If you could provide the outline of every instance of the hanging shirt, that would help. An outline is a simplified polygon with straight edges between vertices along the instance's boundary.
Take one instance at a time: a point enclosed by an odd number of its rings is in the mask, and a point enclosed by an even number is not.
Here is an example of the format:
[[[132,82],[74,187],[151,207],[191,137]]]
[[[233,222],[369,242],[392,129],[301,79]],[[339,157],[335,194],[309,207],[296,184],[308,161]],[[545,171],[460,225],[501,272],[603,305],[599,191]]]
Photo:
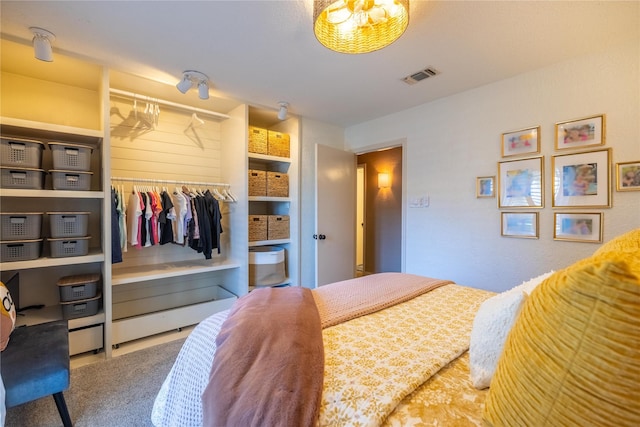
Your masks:
[[[120,235],[119,216],[117,208],[117,194],[114,188],[112,186],[111,191],[111,253],[112,263],[117,263],[122,262],[122,253],[120,239]]]
[[[139,194],[134,191],[129,197],[127,217],[127,227],[129,238],[129,243],[133,246],[140,246],[140,237],[141,233],[140,228],[141,224],[142,212]]]
[[[126,214],[126,210],[123,191],[117,189],[116,193],[117,197],[117,203],[116,207],[118,214],[119,222],[120,238],[121,252],[127,252],[127,231]]]
[[[162,245],[173,242],[173,233],[172,222],[170,218],[170,210],[174,207],[170,197],[166,191],[165,191],[160,195],[162,208],[159,217],[160,235],[160,239],[159,243]]]

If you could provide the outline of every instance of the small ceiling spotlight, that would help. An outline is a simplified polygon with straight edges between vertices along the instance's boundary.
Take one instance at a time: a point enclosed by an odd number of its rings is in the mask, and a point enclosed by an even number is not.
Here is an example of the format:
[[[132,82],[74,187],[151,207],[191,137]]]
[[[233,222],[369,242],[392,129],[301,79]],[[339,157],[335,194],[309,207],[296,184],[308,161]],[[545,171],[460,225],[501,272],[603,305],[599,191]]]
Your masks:
[[[204,100],[209,98],[209,90],[208,77],[204,74],[200,72],[193,70],[187,70],[183,72],[183,77],[181,81],[177,83],[176,87],[180,92],[184,94],[190,89],[195,86],[197,86],[200,99]]]
[[[35,58],[44,61],[49,62],[53,62],[53,55],[51,42],[55,39],[55,35],[49,31],[38,27],[29,27],[30,31],[32,32],[34,36],[32,41],[34,46]]]
[[[278,103],[280,107],[277,116],[279,120],[285,120],[287,116],[289,103],[287,102],[282,101]]]

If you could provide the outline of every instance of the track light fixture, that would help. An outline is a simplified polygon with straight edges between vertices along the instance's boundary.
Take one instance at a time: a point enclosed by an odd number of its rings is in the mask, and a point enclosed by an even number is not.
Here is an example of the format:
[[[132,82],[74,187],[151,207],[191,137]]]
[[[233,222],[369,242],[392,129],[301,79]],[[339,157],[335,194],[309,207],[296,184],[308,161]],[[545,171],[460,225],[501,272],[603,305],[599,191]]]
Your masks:
[[[289,103],[287,102],[282,101],[278,103],[280,107],[277,116],[279,120],[285,120],[287,116]]]
[[[187,70],[183,72],[183,77],[181,81],[177,83],[176,87],[180,92],[184,94],[190,89],[195,86],[197,86],[200,99],[209,99],[209,81],[208,77],[204,74],[200,72],[193,70]]]
[[[34,48],[34,54],[37,59],[48,62],[52,62],[53,60],[52,46],[51,43],[55,39],[55,35],[49,31],[38,27],[29,27],[30,31],[32,32],[34,36],[32,41]]]

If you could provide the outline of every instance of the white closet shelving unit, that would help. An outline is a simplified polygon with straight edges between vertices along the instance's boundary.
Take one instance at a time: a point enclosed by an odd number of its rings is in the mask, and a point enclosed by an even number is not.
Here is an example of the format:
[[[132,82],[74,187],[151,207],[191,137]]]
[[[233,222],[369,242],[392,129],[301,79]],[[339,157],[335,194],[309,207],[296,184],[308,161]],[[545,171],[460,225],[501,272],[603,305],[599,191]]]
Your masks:
[[[17,326],[25,326],[63,319],[62,307],[58,302],[56,279],[79,271],[103,273],[105,268],[105,259],[101,229],[104,194],[102,183],[102,157],[101,153],[103,132],[94,130],[7,117],[1,117],[0,122],[1,134],[43,141],[62,141],[87,145],[92,147],[92,169],[93,177],[91,190],[85,191],[53,190],[51,186],[51,178],[45,174],[45,183],[43,189],[23,189],[1,188],[0,203],[3,212],[43,212],[43,221],[41,235],[45,238],[42,244],[40,257],[32,260],[1,262],[0,269],[4,272],[17,272],[23,284],[21,288],[25,300],[32,299],[43,293],[44,299],[38,300],[45,307],[23,311],[17,318]],[[46,239],[48,235],[48,224],[45,212],[58,211],[90,210],[89,227],[91,239],[88,255],[65,257],[51,257],[49,245]],[[102,348],[104,340],[105,311],[101,309],[96,314],[79,318],[69,319],[70,354],[75,354]],[[47,148],[43,152],[42,166],[45,171],[51,169],[51,154]]]
[[[97,314],[69,320],[71,354],[105,349],[102,355],[110,359],[114,345],[195,324],[213,313],[230,307],[237,298],[248,293],[248,250],[250,245],[275,244],[287,250],[287,284],[299,285],[299,121],[295,116],[280,122],[275,109],[252,106],[235,100],[215,97],[202,101],[193,90],[183,95],[171,85],[116,71],[58,53],[53,63],[43,64],[34,59],[31,45],[1,39],[2,91],[0,101],[3,115],[0,119],[3,133],[43,140],[58,140],[93,145],[91,169],[93,173],[90,191],[53,191],[49,177],[44,190],[0,189],[1,212],[89,211],[90,246],[88,255],[63,258],[50,258],[46,250],[38,260],[2,262],[0,268],[3,274],[19,273],[22,305],[45,304],[44,308],[19,317],[19,324],[33,324],[62,318],[57,281],[61,277],[74,274],[101,273],[102,306]],[[236,203],[222,203],[222,248],[209,259],[188,248],[177,245],[156,246],[152,248],[128,248],[121,263],[111,263],[111,177],[126,177],[157,182],[202,182],[228,185],[237,199]],[[286,198],[248,198],[248,165],[258,162],[268,169],[286,171],[290,178],[290,196]],[[290,238],[248,243],[248,214],[255,209],[290,215]],[[248,154],[248,125],[289,133],[291,137],[291,157],[287,159]],[[147,105],[158,105],[160,113],[153,125],[143,126],[132,106],[137,103],[137,113],[143,113]],[[47,169],[52,154],[45,150]]]

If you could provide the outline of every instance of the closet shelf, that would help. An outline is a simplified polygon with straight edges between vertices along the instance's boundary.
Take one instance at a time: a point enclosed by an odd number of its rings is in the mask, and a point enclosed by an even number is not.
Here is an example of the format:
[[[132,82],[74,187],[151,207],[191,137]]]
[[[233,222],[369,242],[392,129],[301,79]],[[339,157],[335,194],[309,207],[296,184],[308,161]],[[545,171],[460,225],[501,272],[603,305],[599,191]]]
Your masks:
[[[9,189],[1,188],[1,196],[12,197],[31,198],[62,198],[85,199],[102,199],[105,197],[103,191],[85,191],[63,190],[43,190],[21,189]]]
[[[267,245],[271,245],[286,244],[291,243],[291,239],[277,239],[275,240],[251,241],[248,244],[249,247],[263,246]]]
[[[16,327],[29,326],[48,322],[63,319],[61,305],[53,305],[51,306],[46,306],[41,309],[32,309],[23,311],[16,319]],[[105,322],[105,313],[101,310],[100,312],[92,316],[82,317],[68,320],[68,327],[70,330],[98,324]]]
[[[271,162],[274,163],[284,163],[288,164],[291,163],[291,159],[283,157],[253,153],[249,153],[247,157],[251,160],[258,160],[267,163]]]
[[[101,262],[105,262],[105,255],[98,249],[90,249],[90,254],[83,256],[78,256],[54,258],[50,257],[43,257],[33,260],[26,261],[4,262],[0,264],[0,270],[4,271],[21,270],[38,268],[71,265]],[[44,243],[46,244],[46,238]]]
[[[291,198],[289,197],[284,197],[262,196],[249,196],[248,199],[250,201],[254,201],[275,202],[291,202]]]
[[[92,145],[98,147],[102,141],[104,133],[100,130],[81,128],[74,127],[7,117],[0,117],[0,125],[3,134],[35,138],[39,138],[46,142],[50,140],[61,140],[67,142],[72,142]]]
[[[211,261],[205,260],[200,261],[183,261],[151,265],[146,265],[117,269],[113,269],[112,285],[114,286],[126,284],[179,276],[190,275],[215,271],[220,271],[232,269],[241,267],[239,263],[230,261],[212,263]]]

